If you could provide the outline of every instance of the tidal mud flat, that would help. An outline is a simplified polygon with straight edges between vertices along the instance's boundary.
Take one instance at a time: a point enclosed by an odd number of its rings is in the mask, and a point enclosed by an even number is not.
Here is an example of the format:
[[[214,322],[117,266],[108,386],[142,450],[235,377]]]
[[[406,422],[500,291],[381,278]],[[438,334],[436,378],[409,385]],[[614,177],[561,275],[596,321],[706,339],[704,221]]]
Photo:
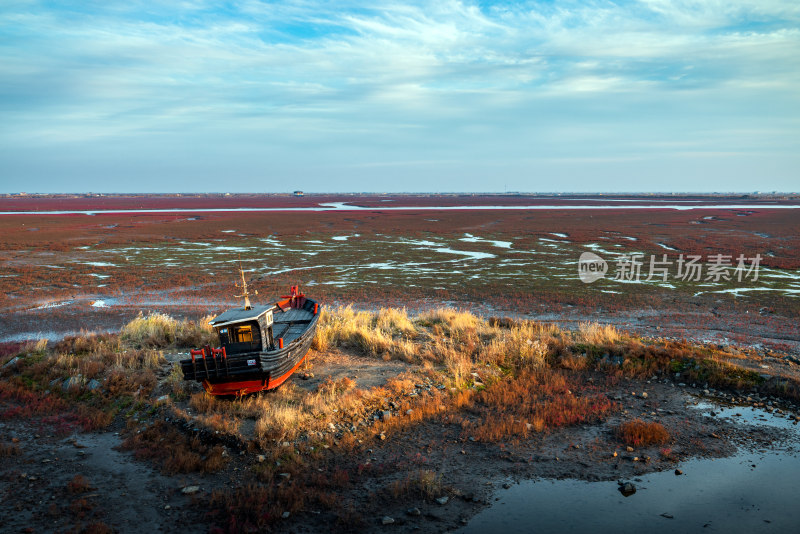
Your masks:
[[[239,259],[262,294],[280,294],[288,285],[299,284],[329,305],[352,304],[369,309],[392,305],[416,311],[447,305],[469,309],[486,316],[508,315],[568,325],[586,321],[609,323],[643,335],[760,347],[781,352],[797,352],[800,339],[796,326],[800,308],[800,216],[794,200],[765,200],[752,209],[753,199],[717,197],[577,198],[455,195],[362,197],[334,196],[281,197],[277,196],[38,198],[0,198],[0,210],[18,214],[0,216],[0,306],[6,318],[0,326],[0,341],[12,342],[47,337],[52,340],[82,331],[115,331],[142,310],[163,311],[175,316],[197,318],[235,304],[231,285]],[[576,263],[583,252],[599,254],[610,264],[608,276],[589,285],[580,282]],[[205,211],[209,208],[311,208],[344,203],[359,208],[352,211],[265,212]],[[680,279],[677,264],[681,257],[698,256],[706,269],[698,279]],[[641,277],[616,280],[617,259],[641,255]],[[739,280],[732,270],[739,254],[749,258],[760,256],[757,280],[752,274]],[[725,276],[708,276],[708,262],[716,255],[730,256],[731,268]],[[649,258],[671,262],[666,276],[649,276]],[[120,213],[114,209],[197,210],[184,212]],[[43,211],[107,211],[103,214],[47,215]],[[561,205],[564,209],[542,210],[509,209],[538,204]],[[415,207],[465,208],[445,211],[416,211]],[[636,202],[648,202],[648,209],[625,209]],[[477,205],[496,205],[498,210],[469,210]],[[691,206],[691,211],[658,207],[668,205]],[[408,208],[392,211],[380,209],[388,205]],[[603,209],[571,209],[589,204]]]
[[[359,312],[347,309],[326,313],[308,362],[279,390],[238,400],[215,399],[176,375],[175,362],[186,354],[173,343],[202,342],[202,324],[173,322],[173,333],[141,328],[146,337],[137,337],[133,321],[119,334],[87,335],[65,340],[48,348],[43,342],[3,358],[2,391],[3,466],[0,481],[6,502],[2,520],[15,529],[129,531],[142,522],[162,529],[243,531],[271,527],[297,532],[322,529],[371,531],[476,529],[521,491],[534,495],[554,479],[565,487],[579,482],[620,506],[634,506],[662,486],[654,472],[679,478],[686,496],[698,489],[693,479],[716,462],[739,461],[742,454],[762,454],[753,465],[784,465],[777,479],[774,469],[751,469],[749,477],[728,480],[738,487],[764,483],[762,471],[776,487],[791,483],[798,416],[797,375],[758,373],[735,364],[735,355],[702,346],[652,341],[588,323],[575,332],[526,321],[487,320],[445,308],[410,317],[402,310]],[[502,513],[508,528],[523,531],[530,517]],[[669,519],[638,508],[634,515],[644,521]],[[706,510],[705,521],[719,521],[726,507]],[[658,513],[680,518],[682,508],[676,504]],[[626,499],[618,489],[631,483],[637,491]],[[769,512],[762,519],[779,522],[792,519]]]
[[[586,530],[580,518],[546,505],[572,494],[618,513],[609,519],[668,528],[724,528],[723,514],[735,508],[742,525],[791,525],[795,516],[779,513],[782,489],[795,479],[798,403],[798,211],[744,206],[700,209],[505,210],[380,210],[398,198],[357,198],[360,209],[346,212],[109,213],[100,215],[0,215],[2,229],[0,421],[3,464],[0,487],[7,502],[0,519],[13,530],[128,531],[140,523],[164,529],[240,532],[271,527],[300,533],[322,529],[380,531],[481,529],[501,518],[505,529],[523,531],[532,517],[508,512],[533,499],[553,528]],[[240,257],[249,278],[262,294],[279,294],[295,282],[326,303],[326,322],[304,367],[280,390],[241,400],[214,400],[176,374],[175,363],[191,348],[210,341],[201,318],[234,305],[231,274]],[[584,250],[611,257],[633,254],[762,254],[760,280],[598,282],[586,286],[577,277],[577,258]],[[152,335],[137,336],[132,325],[140,312],[147,321],[159,311],[179,318]],[[498,199],[416,198],[409,202],[429,207],[485,205]],[[108,199],[112,209],[177,207],[169,199]],[[105,206],[92,199],[56,199],[52,209],[97,211]],[[230,207],[274,207],[274,199],[257,198],[224,200]],[[735,494],[736,504],[708,497],[727,488],[767,488]],[[338,197],[291,200],[296,207],[355,201]],[[216,205],[209,198],[179,201],[184,208]],[[664,494],[710,504],[702,511]],[[627,483],[637,490],[627,498],[618,490]],[[524,207],[530,198],[500,200]],[[600,510],[586,508],[591,517],[604,520]],[[716,470],[731,472],[730,478],[714,478]],[[566,208],[588,199],[562,200]]]

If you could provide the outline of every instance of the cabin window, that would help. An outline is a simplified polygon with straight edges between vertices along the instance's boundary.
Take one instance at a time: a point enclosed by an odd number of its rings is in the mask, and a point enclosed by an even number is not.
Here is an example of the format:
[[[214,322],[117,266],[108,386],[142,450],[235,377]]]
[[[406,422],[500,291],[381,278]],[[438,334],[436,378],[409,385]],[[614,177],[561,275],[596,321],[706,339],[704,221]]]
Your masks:
[[[221,345],[222,344],[227,344],[228,342],[228,328],[222,328],[218,330]]]
[[[252,330],[251,325],[243,325],[236,327],[232,328],[232,338],[233,342],[239,343],[246,342],[252,342],[253,338],[253,334]]]

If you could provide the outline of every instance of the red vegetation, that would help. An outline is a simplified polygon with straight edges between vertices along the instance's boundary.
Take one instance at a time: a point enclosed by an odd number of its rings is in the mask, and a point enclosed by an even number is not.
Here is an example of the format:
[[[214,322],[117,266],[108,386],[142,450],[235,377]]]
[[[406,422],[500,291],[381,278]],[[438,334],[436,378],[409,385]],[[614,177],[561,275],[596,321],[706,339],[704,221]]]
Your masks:
[[[0,419],[41,417],[40,422],[43,426],[47,427],[60,434],[67,434],[77,429],[88,431],[94,430],[108,426],[113,419],[115,413],[106,411],[83,404],[71,405],[65,400],[54,395],[42,395],[19,384],[0,380]]]
[[[67,485],[67,490],[73,494],[84,493],[90,490],[91,487],[87,479],[83,476],[77,473],[73,478]]]
[[[667,430],[660,423],[654,422],[646,422],[639,419],[638,419],[621,424],[617,432],[618,436],[624,443],[635,446],[645,446],[657,444],[665,444],[670,441],[670,436]]]
[[[526,437],[533,433],[564,426],[598,421],[617,408],[616,404],[597,391],[583,384],[581,378],[559,370],[543,369],[532,371],[525,371],[515,378],[498,382],[476,395],[469,410],[478,418],[466,416],[461,419],[464,434],[481,441],[502,441],[511,437]]]

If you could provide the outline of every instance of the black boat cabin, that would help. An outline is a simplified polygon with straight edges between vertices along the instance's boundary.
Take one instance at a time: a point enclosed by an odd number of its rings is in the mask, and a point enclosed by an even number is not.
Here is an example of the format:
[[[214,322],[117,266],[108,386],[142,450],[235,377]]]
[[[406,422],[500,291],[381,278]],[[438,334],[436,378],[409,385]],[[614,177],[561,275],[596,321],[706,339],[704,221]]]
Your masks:
[[[250,352],[264,352],[276,349],[273,333],[273,312],[276,306],[255,306],[249,309],[239,309],[229,310],[213,319],[210,324],[218,334],[221,346],[225,348],[226,354],[231,355]]]

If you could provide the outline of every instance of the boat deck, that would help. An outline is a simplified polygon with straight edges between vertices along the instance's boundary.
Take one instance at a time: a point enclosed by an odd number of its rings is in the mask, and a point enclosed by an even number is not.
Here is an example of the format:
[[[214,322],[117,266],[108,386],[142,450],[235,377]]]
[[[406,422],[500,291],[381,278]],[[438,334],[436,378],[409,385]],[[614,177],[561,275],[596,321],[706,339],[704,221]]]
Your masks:
[[[273,315],[273,335],[274,339],[283,338],[284,344],[288,344],[301,336],[314,316],[313,311],[308,305],[301,309],[293,308],[283,311],[276,311]]]

